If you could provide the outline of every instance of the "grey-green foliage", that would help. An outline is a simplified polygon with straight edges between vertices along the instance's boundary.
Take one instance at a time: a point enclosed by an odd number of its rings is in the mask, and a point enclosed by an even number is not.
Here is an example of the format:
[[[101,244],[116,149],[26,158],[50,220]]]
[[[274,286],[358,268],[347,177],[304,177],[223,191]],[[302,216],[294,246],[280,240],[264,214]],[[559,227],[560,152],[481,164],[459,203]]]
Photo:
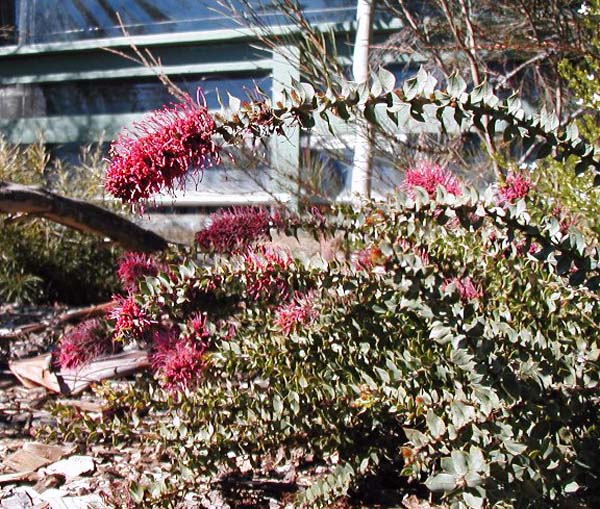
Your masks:
[[[544,110],[537,114],[526,113],[517,94],[501,100],[486,81],[469,91],[465,82],[459,75],[450,76],[440,88],[437,78],[423,70],[397,88],[394,75],[385,69],[380,69],[370,85],[345,82],[339,95],[330,90],[317,92],[311,84],[294,82],[292,87],[285,91],[285,99],[271,106],[266,102],[248,103],[230,97],[230,113],[218,116],[218,131],[228,142],[238,143],[240,135],[269,136],[295,124],[308,129],[315,127],[317,121],[323,122],[333,130],[334,123],[339,120],[346,121],[357,115],[365,117],[368,121],[389,129],[433,125],[444,131],[462,131],[473,129],[488,133],[493,137],[501,134],[505,140],[519,142],[526,150],[535,144],[535,157],[541,159],[551,155],[558,161],[565,161],[572,157],[576,174],[590,172],[596,185],[600,185],[600,150],[585,142],[580,135],[575,122],[561,127],[557,116],[552,112]]]

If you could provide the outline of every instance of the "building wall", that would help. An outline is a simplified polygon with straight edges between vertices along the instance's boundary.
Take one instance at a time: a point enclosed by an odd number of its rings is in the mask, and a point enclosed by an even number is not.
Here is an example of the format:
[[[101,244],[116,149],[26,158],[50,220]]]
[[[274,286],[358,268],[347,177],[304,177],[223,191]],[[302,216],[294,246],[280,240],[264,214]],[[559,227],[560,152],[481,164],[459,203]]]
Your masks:
[[[274,97],[292,78],[300,79],[296,58],[287,58],[278,52],[257,49],[253,30],[240,26],[242,5],[232,5],[233,11],[226,13],[217,0],[2,0],[1,20],[14,20],[16,29],[0,49],[0,129],[13,143],[32,143],[42,136],[46,143],[65,152],[80,144],[112,139],[122,128],[142,118],[145,113],[170,102],[171,98],[152,70],[124,57],[132,43],[143,51],[147,49],[161,62],[163,72],[182,88],[193,95],[200,86],[210,108],[217,109],[219,105],[217,91],[224,98],[228,92],[239,97],[257,86]],[[178,196],[176,203],[183,206],[196,205],[208,206],[270,200],[269,192],[282,196],[288,192],[272,177],[276,173],[298,174],[301,157],[299,133],[291,133],[287,140],[274,140],[264,162],[258,169],[246,167],[209,172],[198,187],[192,180],[185,196]],[[355,8],[354,0],[306,0],[302,5],[309,20],[324,27],[333,27],[341,34],[351,34]],[[260,20],[277,31],[282,31],[283,16],[265,2],[261,4],[251,0],[256,7]],[[284,49],[292,56],[298,56],[298,49],[292,45]],[[164,204],[173,204],[173,197],[164,197]],[[351,51],[345,43],[341,50]]]

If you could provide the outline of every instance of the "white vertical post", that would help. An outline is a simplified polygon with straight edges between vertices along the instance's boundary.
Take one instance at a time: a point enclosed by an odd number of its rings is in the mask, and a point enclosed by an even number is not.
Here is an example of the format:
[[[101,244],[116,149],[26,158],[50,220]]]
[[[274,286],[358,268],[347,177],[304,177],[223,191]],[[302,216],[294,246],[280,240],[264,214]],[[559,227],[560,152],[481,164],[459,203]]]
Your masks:
[[[369,134],[369,127],[364,119],[359,119],[356,126],[356,133],[351,182],[351,192],[352,200],[358,203],[361,199],[370,197],[371,191],[372,149]],[[370,50],[374,0],[357,0],[356,20],[357,26],[353,58],[353,80],[358,83],[364,83],[369,81],[369,54]]]

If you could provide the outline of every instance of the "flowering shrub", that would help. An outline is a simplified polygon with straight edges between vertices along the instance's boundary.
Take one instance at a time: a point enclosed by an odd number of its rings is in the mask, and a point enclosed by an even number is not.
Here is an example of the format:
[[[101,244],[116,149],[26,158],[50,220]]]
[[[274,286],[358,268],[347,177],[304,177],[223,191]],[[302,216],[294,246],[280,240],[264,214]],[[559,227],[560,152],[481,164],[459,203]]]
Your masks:
[[[571,226],[565,230],[522,177],[509,177],[501,188],[480,194],[434,164],[407,171],[407,185],[385,202],[366,202],[361,210],[339,205],[329,217],[294,218],[294,228],[304,227],[321,236],[341,235],[348,252],[330,263],[319,259],[303,261],[271,245],[257,245],[253,232],[237,233],[233,256],[181,252],[178,265],[147,279],[115,309],[116,334],[123,337],[152,336],[152,363],[166,392],[156,388],[135,394],[151,417],[147,437],[176,464],[163,484],[174,506],[187,485],[220,473],[236,473],[243,464],[247,475],[271,476],[276,457],[289,462],[293,470],[304,468],[298,457],[311,458],[317,479],[290,496],[296,506],[316,507],[360,494],[360,482],[393,478],[402,496],[408,483],[429,489],[436,501],[446,501],[454,507],[553,507],[565,502],[574,503],[598,489],[600,435],[597,424],[600,376],[599,303],[596,292],[600,285],[600,250]],[[482,127],[481,114],[504,122],[506,139],[530,132],[542,140],[541,154],[551,148],[561,157],[576,156],[585,169],[600,167],[595,151],[586,147],[573,129],[558,135],[553,118],[526,116],[512,98],[502,101],[483,85],[468,93],[459,77],[450,78],[446,91],[435,90],[430,75],[423,73],[397,91],[386,75],[363,97],[354,89],[336,99],[303,86],[275,111],[253,105],[216,128],[230,140],[247,131],[251,112],[261,111],[261,121],[253,135],[276,132],[285,123],[310,126],[313,112],[343,116],[346,106],[382,106],[388,116],[413,115],[418,120],[426,104],[439,112],[451,105],[458,119]],[[150,506],[158,486],[134,491],[140,507]]]
[[[600,443],[596,428],[594,395],[600,382],[599,353],[595,331],[600,312],[595,294],[572,279],[573,271],[561,260],[594,257],[594,246],[571,244],[572,233],[529,224],[536,204],[532,196],[499,208],[493,191],[483,199],[466,185],[461,194],[446,200],[443,193],[392,196],[386,203],[367,203],[360,212],[342,206],[319,225],[321,235],[343,234],[352,250],[346,261],[303,263],[271,245],[250,248],[212,265],[185,253],[177,271],[150,277],[122,304],[117,332],[134,330],[131,308],[143,310],[146,333],[152,331],[151,360],[162,393],[153,389],[148,409],[160,423],[160,433],[147,432],[190,479],[220,470],[235,471],[240,462],[249,461],[256,476],[270,475],[256,458],[284,453],[292,463],[299,451],[314,458],[324,468],[320,480],[296,496],[296,505],[313,507],[353,494],[361,479],[395,471],[401,493],[407,483],[422,483],[434,493],[466,507],[499,506],[529,507],[532,500],[554,503],[593,488],[599,464],[594,452]],[[516,244],[530,245],[536,242],[546,258],[511,249]],[[297,225],[312,228],[316,224],[311,216],[296,219]],[[371,265],[355,264],[367,252]],[[150,494],[141,496],[139,504],[149,506]],[[189,482],[171,475],[170,483]]]

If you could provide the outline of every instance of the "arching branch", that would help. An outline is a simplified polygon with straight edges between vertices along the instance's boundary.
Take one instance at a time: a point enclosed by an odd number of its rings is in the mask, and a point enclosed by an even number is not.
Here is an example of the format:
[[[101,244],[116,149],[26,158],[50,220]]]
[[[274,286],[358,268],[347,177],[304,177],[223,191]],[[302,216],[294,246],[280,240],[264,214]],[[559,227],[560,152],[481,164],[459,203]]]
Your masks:
[[[135,251],[150,252],[160,251],[166,249],[168,245],[167,241],[160,236],[135,224],[127,219],[99,206],[81,200],[64,197],[38,187],[24,185],[0,181],[0,212],[11,214],[23,213],[28,214],[34,214],[83,232],[99,235],[109,238],[126,249]]]

